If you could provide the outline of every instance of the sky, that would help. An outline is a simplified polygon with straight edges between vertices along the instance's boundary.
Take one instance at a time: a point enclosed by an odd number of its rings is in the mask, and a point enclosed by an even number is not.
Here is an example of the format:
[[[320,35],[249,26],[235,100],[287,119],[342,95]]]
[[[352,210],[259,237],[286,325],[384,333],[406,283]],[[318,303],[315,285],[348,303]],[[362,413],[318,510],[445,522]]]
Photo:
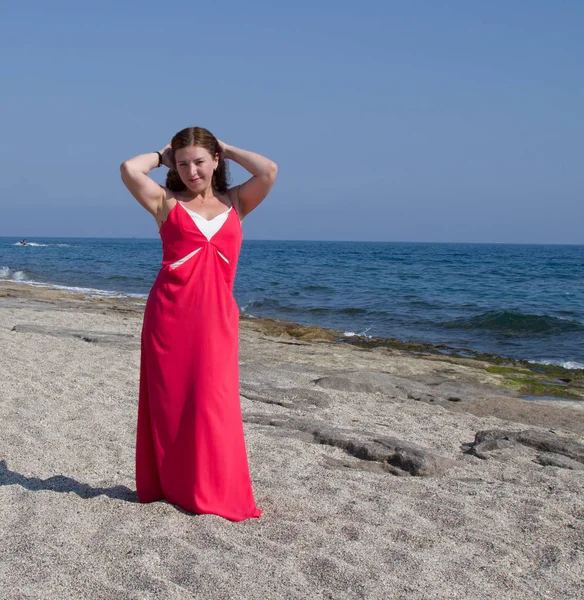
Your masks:
[[[119,163],[135,155],[160,149],[184,126],[204,126],[226,143],[263,154],[278,163],[280,173],[271,193],[242,223],[245,239],[584,244],[584,2],[578,0],[343,1],[170,2],[103,0],[96,2],[34,1],[3,4],[0,19],[0,237],[157,237],[156,222],[126,191],[119,176]],[[232,163],[233,184],[244,182],[247,172]],[[165,168],[151,174],[162,183]]]

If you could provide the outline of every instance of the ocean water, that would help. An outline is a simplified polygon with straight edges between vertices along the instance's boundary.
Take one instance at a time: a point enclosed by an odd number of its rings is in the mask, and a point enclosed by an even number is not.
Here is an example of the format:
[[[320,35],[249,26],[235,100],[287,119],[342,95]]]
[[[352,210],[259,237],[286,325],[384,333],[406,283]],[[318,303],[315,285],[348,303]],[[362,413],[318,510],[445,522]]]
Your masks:
[[[584,246],[540,245],[260,241],[244,240],[234,292],[242,313],[258,317],[271,317],[332,328],[348,335],[360,334],[445,345],[575,368],[584,368]],[[27,282],[31,285],[51,284],[101,295],[124,295],[146,297],[160,267],[161,244],[159,239],[46,238],[30,240],[30,245],[20,246],[16,238],[0,238],[0,279]]]

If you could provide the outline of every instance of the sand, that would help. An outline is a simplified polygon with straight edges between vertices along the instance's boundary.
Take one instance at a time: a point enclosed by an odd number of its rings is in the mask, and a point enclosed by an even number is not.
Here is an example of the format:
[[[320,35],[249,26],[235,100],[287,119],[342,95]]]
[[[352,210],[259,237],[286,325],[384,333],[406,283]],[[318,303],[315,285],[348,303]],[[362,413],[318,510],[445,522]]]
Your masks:
[[[142,305],[130,301],[89,299],[5,282],[0,285],[0,598],[270,599],[317,598],[352,599],[575,599],[584,597],[584,512],[583,403],[575,402],[526,402],[502,385],[500,376],[486,371],[484,363],[385,348],[365,349],[323,340],[304,341],[263,326],[261,320],[242,320],[240,342],[241,398],[250,470],[261,517],[236,524],[213,515],[193,516],[166,502],[138,504],[134,484],[134,452]],[[511,440],[473,447],[477,431],[531,432],[533,439],[553,440],[552,448]],[[544,465],[546,456],[562,466]]]

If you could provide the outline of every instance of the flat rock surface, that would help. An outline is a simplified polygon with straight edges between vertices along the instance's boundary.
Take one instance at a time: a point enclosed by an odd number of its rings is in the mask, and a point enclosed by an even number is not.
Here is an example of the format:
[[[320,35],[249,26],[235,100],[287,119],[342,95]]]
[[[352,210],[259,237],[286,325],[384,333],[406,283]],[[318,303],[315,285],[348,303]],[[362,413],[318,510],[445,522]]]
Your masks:
[[[250,469],[257,503],[265,511],[261,519],[233,523],[212,515],[194,516],[164,502],[138,504],[134,484],[134,451],[142,306],[127,300],[92,300],[4,283],[0,288],[0,407],[2,418],[0,450],[0,598],[271,599],[317,598],[508,599],[580,599],[584,577],[584,473],[581,469],[584,414],[577,402],[526,402],[502,386],[499,378],[478,361],[414,354],[386,348],[365,349],[320,339],[314,328],[309,342],[268,331],[259,320],[241,320],[240,351],[241,399]]]

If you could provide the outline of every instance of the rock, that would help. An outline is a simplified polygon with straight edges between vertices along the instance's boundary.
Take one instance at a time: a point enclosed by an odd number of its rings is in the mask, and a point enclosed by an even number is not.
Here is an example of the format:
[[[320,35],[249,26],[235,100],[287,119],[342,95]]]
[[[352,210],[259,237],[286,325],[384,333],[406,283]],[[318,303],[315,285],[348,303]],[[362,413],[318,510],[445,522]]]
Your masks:
[[[552,434],[535,430],[528,430],[520,432],[517,436],[517,441],[523,445],[530,446],[538,450],[564,455],[581,463],[584,463],[584,444],[579,443],[566,437]]]
[[[548,453],[565,456],[580,463],[584,463],[584,445],[566,437],[547,432],[542,432],[535,430],[529,430],[514,432],[499,430],[483,430],[476,433],[474,442],[469,445],[469,451],[478,456],[477,451],[482,454],[481,458],[486,458],[485,453],[496,449],[509,448],[516,444],[530,447]]]
[[[412,443],[402,441],[396,438],[384,437],[375,439],[374,442],[381,445],[385,450],[381,453],[386,455],[385,461],[394,466],[415,476],[433,476],[443,474],[453,463],[449,460],[431,453]]]
[[[290,409],[296,410],[317,407],[325,408],[331,406],[331,401],[327,393],[321,390],[301,388],[280,388],[252,385],[245,383],[241,383],[241,395],[250,400],[264,403],[278,405]]]
[[[512,449],[516,447],[516,443],[514,441],[502,439],[503,440],[488,440],[480,443],[472,447],[472,453],[479,458],[483,459],[487,459],[491,457],[491,453],[498,451]]]
[[[407,393],[407,397],[408,399],[412,399],[418,402],[430,403],[434,403],[436,401],[436,397],[433,396],[429,394],[415,394]]]
[[[319,340],[334,341],[338,340],[339,335],[336,331],[329,329],[325,329],[318,326],[308,325],[302,325],[291,322],[274,319],[264,318],[254,319],[256,327],[265,334],[276,337],[281,337],[306,341],[311,340]]]
[[[307,419],[284,417],[275,417],[259,414],[254,415],[246,414],[243,420],[247,422],[283,428],[305,434],[310,434],[314,442],[340,448],[352,456],[361,460],[372,461],[382,464],[386,470],[394,474],[420,476],[433,476],[442,475],[449,467],[453,465],[453,461],[433,454],[414,444],[390,437],[382,437],[372,434],[333,427],[325,423]],[[303,435],[297,435],[302,439],[306,439]]]
[[[140,346],[140,342],[138,338],[132,334],[110,333],[105,332],[85,331],[31,324],[18,324],[12,327],[12,331],[19,333],[31,333],[66,338],[76,338],[89,343],[109,344],[131,348],[136,348]]]
[[[549,453],[545,452],[538,455],[537,462],[543,466],[551,466],[580,471],[584,471],[584,465],[577,461],[562,455],[554,453]]]
[[[362,369],[358,371],[324,376],[316,379],[312,382],[321,388],[330,389],[346,392],[382,393],[382,394],[395,397],[399,394],[399,390],[396,385],[396,377],[389,374],[364,370]]]
[[[332,402],[328,394],[320,390],[298,387],[282,390],[285,397],[293,402],[295,406],[314,407],[314,406],[324,408],[331,406]]]

